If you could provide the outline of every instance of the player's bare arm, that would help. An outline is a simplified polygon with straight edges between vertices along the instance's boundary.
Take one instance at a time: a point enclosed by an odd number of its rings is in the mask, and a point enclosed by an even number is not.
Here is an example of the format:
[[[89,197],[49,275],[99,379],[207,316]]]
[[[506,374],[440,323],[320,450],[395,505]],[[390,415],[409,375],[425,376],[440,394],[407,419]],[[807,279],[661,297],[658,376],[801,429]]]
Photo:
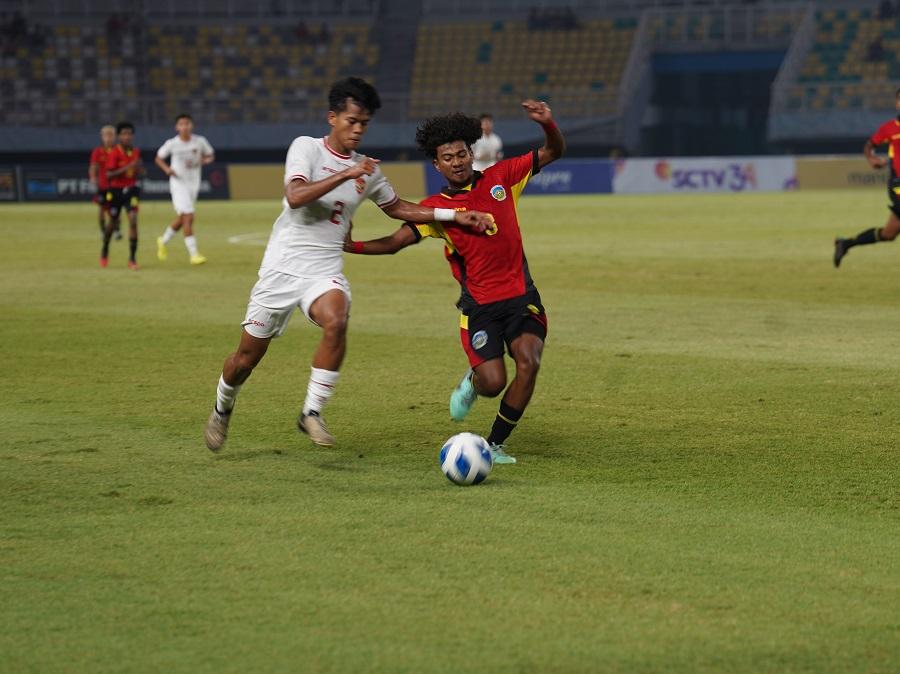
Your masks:
[[[212,163],[215,161],[215,157],[214,153],[212,154],[203,155],[201,159],[201,164],[203,165],[207,165]]]
[[[108,170],[107,177],[112,177],[120,175],[131,169],[138,169],[141,165],[141,161],[140,156],[134,160],[123,166],[117,169]]]
[[[169,164],[164,161],[161,157],[157,156],[155,158],[155,164],[162,170],[164,174],[170,177],[177,177],[174,171]]]
[[[345,252],[358,254],[375,255],[393,254],[406,247],[417,243],[417,238],[411,226],[403,225],[390,235],[376,239],[362,242],[353,241],[348,233],[344,246]]]
[[[878,156],[875,152],[875,146],[870,139],[866,141],[864,148],[864,154],[868,162],[873,169],[879,169],[884,168],[887,164],[887,160],[883,157]]]
[[[96,162],[91,162],[89,165],[89,180],[92,185],[96,185],[98,183],[99,171],[99,164]]]
[[[552,118],[552,111],[546,102],[527,99],[521,104],[528,117],[542,126],[545,133],[545,144],[538,151],[538,163],[541,168],[561,157],[565,153],[566,145],[564,137]]]
[[[397,201],[382,209],[389,217],[409,222],[426,224],[438,220],[443,220],[436,211],[441,210],[423,206],[399,199]],[[487,213],[476,211],[456,211],[453,220],[458,225],[471,227],[480,232],[484,232],[492,227],[494,223],[493,216]]]
[[[327,178],[318,181],[308,182],[300,178],[295,178],[285,187],[285,196],[289,206],[293,209],[299,208],[316,200],[327,194],[348,180],[355,179],[364,175],[372,176],[380,160],[363,157],[357,164]]]

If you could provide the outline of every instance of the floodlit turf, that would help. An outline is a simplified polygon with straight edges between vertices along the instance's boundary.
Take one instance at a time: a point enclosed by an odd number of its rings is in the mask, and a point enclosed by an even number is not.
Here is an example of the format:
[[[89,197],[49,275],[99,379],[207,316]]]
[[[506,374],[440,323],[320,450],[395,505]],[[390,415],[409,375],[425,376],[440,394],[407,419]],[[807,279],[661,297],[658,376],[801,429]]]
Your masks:
[[[241,392],[228,443],[219,457],[206,451],[201,435],[223,359],[234,347],[265,237],[280,206],[271,202],[200,203],[197,238],[209,264],[193,269],[178,238],[165,265],[155,261],[155,239],[171,216],[166,202],[142,205],[141,272],[125,270],[126,243],[114,242],[109,269],[98,268],[99,241],[90,205],[0,207],[3,365],[0,435],[0,672],[254,672],[803,673],[896,672],[900,661],[900,432],[900,242],[852,250],[839,271],[831,268],[831,238],[881,224],[887,213],[881,192],[810,192],[783,195],[522,198],[521,207],[527,256],[550,315],[551,331],[535,398],[508,446],[520,464],[496,467],[483,486],[459,489],[441,476],[437,456],[443,440],[462,429],[487,434],[498,401],[481,400],[463,425],[449,421],[446,398],[466,366],[458,340],[454,281],[433,240],[392,258],[349,258],[353,305],[348,356],[327,418],[340,443],[333,451],[313,448],[294,428],[318,332],[298,315]],[[393,231],[394,223],[369,206],[357,213],[357,239]]]

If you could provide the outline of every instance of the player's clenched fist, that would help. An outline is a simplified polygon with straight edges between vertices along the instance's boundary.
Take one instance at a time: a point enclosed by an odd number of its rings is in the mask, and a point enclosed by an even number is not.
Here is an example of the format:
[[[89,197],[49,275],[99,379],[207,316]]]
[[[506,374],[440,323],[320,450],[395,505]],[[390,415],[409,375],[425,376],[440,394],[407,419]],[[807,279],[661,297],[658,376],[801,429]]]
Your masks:
[[[455,222],[460,225],[472,227],[476,231],[480,233],[486,232],[491,233],[497,229],[492,214],[476,211],[457,211],[455,215]]]

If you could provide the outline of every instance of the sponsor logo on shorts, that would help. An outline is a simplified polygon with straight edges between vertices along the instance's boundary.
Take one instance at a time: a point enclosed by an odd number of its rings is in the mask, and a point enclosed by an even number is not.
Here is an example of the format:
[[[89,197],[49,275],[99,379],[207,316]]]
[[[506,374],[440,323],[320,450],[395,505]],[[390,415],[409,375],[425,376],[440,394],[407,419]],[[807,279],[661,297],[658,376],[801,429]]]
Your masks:
[[[259,321],[255,319],[249,319],[248,318],[247,323],[258,327],[266,327],[266,323]]]
[[[488,336],[485,330],[480,330],[473,335],[471,339],[471,344],[473,348],[477,350],[483,347],[487,344],[488,340]]]
[[[505,188],[499,184],[492,187],[490,191],[491,196],[498,201],[502,201],[506,199],[506,193]]]

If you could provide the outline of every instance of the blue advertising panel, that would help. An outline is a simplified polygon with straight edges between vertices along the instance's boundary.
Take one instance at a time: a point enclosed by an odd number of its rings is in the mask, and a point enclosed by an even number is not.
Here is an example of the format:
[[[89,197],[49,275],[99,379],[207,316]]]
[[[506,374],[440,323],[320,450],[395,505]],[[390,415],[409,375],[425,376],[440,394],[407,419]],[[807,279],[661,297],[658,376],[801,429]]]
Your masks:
[[[525,194],[607,194],[612,192],[613,162],[608,160],[586,159],[562,159],[548,165],[530,180],[525,190]],[[442,176],[429,164],[423,164],[428,194],[439,193],[446,183]]]
[[[22,166],[23,197],[27,201],[90,201],[96,191],[88,179],[87,164],[83,165],[63,165],[54,167],[45,165]],[[214,163],[204,168],[198,198],[229,199],[229,191],[226,164]],[[169,180],[156,165],[145,162],[147,174],[141,181],[142,186],[141,199],[148,200],[169,198]]]

